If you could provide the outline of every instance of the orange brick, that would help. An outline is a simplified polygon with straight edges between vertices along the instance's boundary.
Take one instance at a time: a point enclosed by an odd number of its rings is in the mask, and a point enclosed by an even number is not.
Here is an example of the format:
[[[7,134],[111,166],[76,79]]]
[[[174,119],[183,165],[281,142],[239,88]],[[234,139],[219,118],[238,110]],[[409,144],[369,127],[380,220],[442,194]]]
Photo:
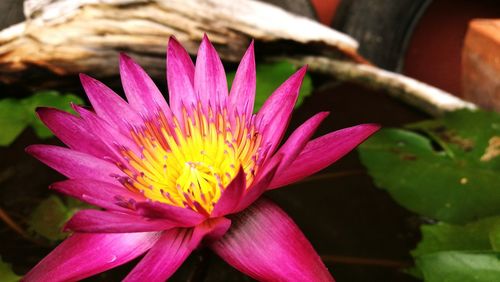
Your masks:
[[[473,102],[484,108],[494,110],[500,112],[500,19],[476,19],[471,21],[466,35],[462,56],[462,91],[464,98]]]

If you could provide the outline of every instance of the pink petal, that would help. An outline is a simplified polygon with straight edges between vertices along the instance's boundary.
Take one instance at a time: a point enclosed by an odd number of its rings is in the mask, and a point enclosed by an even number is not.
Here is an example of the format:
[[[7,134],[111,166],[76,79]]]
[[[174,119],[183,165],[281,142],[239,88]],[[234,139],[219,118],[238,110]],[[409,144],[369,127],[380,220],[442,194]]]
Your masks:
[[[278,154],[265,164],[263,168],[261,168],[262,172],[259,173],[251,186],[244,192],[246,192],[241,200],[238,204],[236,208],[231,213],[239,212],[245,209],[250,205],[254,203],[267,189],[279,167],[283,156]]]
[[[129,57],[124,54],[120,54],[120,71],[121,81],[128,101],[132,108],[143,116],[148,118],[155,114],[160,110],[168,117],[172,116],[170,110],[162,94],[153,81],[143,69]]]
[[[159,237],[159,233],[131,233],[85,234],[77,233],[72,235],[62,243],[32,269],[23,279],[25,281],[74,281],[83,279],[123,264],[137,257],[145,252],[152,247]]]
[[[86,123],[87,127],[92,129],[93,133],[100,138],[101,142],[106,145],[110,152],[114,152],[108,157],[114,157],[113,159],[116,161],[122,160],[124,164],[128,162],[123,160],[123,156],[120,151],[124,147],[133,151],[135,154],[140,155],[142,151],[132,139],[130,135],[125,135],[121,133],[118,129],[99,117],[94,113],[84,108],[79,106],[73,105],[73,107]]]
[[[259,132],[263,134],[263,139],[262,141],[264,145],[268,144],[270,147],[269,152],[273,153],[281,140],[290,121],[292,111],[297,99],[302,81],[306,72],[307,67],[302,67],[278,88],[274,92],[267,100],[256,116],[256,122]]]
[[[182,107],[184,106],[188,107],[197,105],[197,101],[194,90],[194,77],[195,67],[188,53],[172,35],[169,40],[167,52],[167,77],[170,103],[170,107],[177,118],[182,117]]]
[[[333,281],[332,277],[311,245],[293,221],[279,207],[267,200],[262,199],[241,213],[236,215],[228,232],[220,239],[212,243],[210,247],[227,262],[240,271],[260,281]]]
[[[122,172],[116,165],[112,163],[93,156],[66,148],[49,145],[32,145],[26,148],[26,152],[27,152],[65,176],[72,179],[93,179],[109,183],[120,184],[116,176],[123,176]]]
[[[71,179],[52,184],[50,188],[66,195],[74,197],[92,205],[93,205],[107,209],[127,212],[132,209],[132,204],[139,201],[143,201],[146,199],[141,194],[133,192],[125,188],[125,187],[109,183],[90,179]]]
[[[269,189],[273,189],[284,186],[297,181],[315,173],[335,162],[352,150],[380,128],[380,126],[372,124],[362,124],[333,132],[313,140],[308,143],[296,159],[287,167],[282,170],[274,177]]]
[[[161,218],[170,220],[176,223],[177,226],[184,227],[189,227],[194,226],[200,223],[206,219],[205,216],[188,208],[174,206],[157,202],[146,201],[148,202],[140,202],[135,205],[138,213],[146,217],[153,218]]]
[[[80,74],[80,80],[94,109],[98,116],[112,125],[116,126],[123,133],[129,134],[130,132],[131,125],[139,126],[143,123],[140,117],[124,100],[108,87],[99,81],[84,74]]]
[[[240,168],[239,172],[231,182],[226,188],[222,194],[220,198],[216,204],[211,214],[211,217],[217,217],[225,215],[234,210],[237,206],[241,200],[246,188],[246,176],[243,168]]]
[[[140,232],[161,231],[170,229],[176,227],[174,223],[168,220],[160,219],[150,219],[140,216],[123,213],[89,209],[78,211],[66,224],[64,229],[82,233],[119,233]]]
[[[187,229],[183,228],[178,228],[163,232],[162,236],[154,246],[124,280],[125,282],[138,281],[159,282],[167,280],[179,267],[193,250],[198,246],[203,238],[207,235],[211,236],[212,232],[220,233],[220,230],[226,230],[229,226],[229,220],[223,218],[215,220],[208,224],[202,224],[194,228]]]
[[[329,114],[328,112],[320,112],[309,119],[298,128],[294,131],[288,139],[278,151],[276,155],[282,154],[283,156],[280,166],[277,172],[279,174],[283,169],[288,167],[296,158],[305,146],[321,123]]]
[[[205,34],[200,45],[198,52],[196,61],[194,81],[194,86],[195,92],[198,96],[202,105],[209,105],[216,108],[220,106],[225,106],[226,101],[228,94],[226,77],[222,63],[215,49]]]
[[[231,89],[229,97],[229,103],[231,107],[234,107],[238,113],[248,118],[252,117],[254,104],[256,87],[256,71],[254,51],[254,41],[252,40],[238,67]]]
[[[37,109],[37,113],[43,123],[64,143],[72,149],[78,151],[92,155],[101,158],[110,154],[106,147],[101,143],[100,139],[91,132],[83,120],[75,116],[57,109],[43,107]]]

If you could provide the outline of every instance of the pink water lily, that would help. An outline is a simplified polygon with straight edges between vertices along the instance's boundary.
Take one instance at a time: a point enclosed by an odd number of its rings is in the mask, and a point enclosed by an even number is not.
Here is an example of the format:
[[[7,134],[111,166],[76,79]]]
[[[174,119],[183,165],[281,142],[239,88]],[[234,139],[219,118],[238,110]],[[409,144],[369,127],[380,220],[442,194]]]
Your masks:
[[[291,219],[273,203],[260,197],[267,190],[279,188],[308,176],[326,167],[346,154],[378,129],[378,125],[366,124],[347,128],[310,140],[314,132],[328,113],[318,113],[294,131],[283,145],[279,147],[292,113],[306,68],[299,69],[273,93],[257,114],[253,114],[256,78],[253,42],[247,50],[239,66],[229,94],[221,60],[206,35],[200,46],[195,64],[182,46],[172,37],[169,41],[167,55],[168,104],[151,79],[133,60],[125,55],[120,56],[120,71],[127,102],[100,82],[83,74],[81,81],[94,110],[73,106],[78,116],[50,108],[37,109],[41,119],[68,148],[46,145],[34,145],[27,148],[28,152],[70,179],[51,185],[52,189],[101,208],[78,211],[67,223],[65,229],[74,232],[40,262],[23,279],[27,281],[58,281],[79,280],[110,269],[145,254],[124,281],[163,281],[170,277],[195,248],[206,246],[235,268],[257,280],[333,281],[332,277],[311,245]]]

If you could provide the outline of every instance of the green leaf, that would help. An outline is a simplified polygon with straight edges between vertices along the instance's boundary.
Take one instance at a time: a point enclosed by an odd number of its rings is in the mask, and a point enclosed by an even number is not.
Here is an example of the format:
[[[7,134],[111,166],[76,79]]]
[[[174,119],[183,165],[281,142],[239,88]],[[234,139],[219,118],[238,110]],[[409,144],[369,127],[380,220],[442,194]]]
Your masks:
[[[264,64],[258,64],[256,68],[256,92],[254,112],[258,111],[273,92],[297,70],[297,67],[293,64],[287,61],[279,61],[279,62]],[[312,93],[312,81],[309,75],[306,74],[304,78],[295,108],[299,107],[302,103],[304,99]],[[232,82],[234,80],[235,72],[229,72],[227,76],[229,86]]]
[[[20,281],[20,280],[22,277],[15,274],[12,270],[11,265],[4,262],[0,256],[0,281],[5,282],[15,282]]]
[[[440,119],[421,122],[408,125],[407,128],[424,132],[430,136],[432,140],[440,144],[451,159],[460,159],[468,163],[476,165],[479,167],[486,167],[500,169],[500,114],[493,112],[462,110],[453,112]],[[489,157],[486,156],[488,147],[491,150],[497,149],[496,156],[493,152]],[[489,144],[498,139],[496,144]]]
[[[423,274],[425,282],[471,282],[475,281],[480,282],[485,282],[500,281],[500,253],[486,252],[472,252],[450,251],[444,251],[421,256],[416,259],[416,266],[420,269]]]
[[[495,224],[490,231],[489,235],[490,243],[494,251],[500,252],[500,224]]]
[[[39,204],[32,213],[29,221],[30,229],[40,236],[52,241],[56,241],[64,239],[68,234],[63,232],[62,229],[66,221],[72,217],[74,213],[83,208],[90,207],[90,206],[75,199],[67,197],[65,203],[59,196],[51,196],[39,203]]]
[[[412,129],[425,133],[421,134],[405,130],[393,129],[384,129],[360,146],[359,151],[362,162],[367,167],[377,186],[387,190],[396,201],[405,207],[420,214],[451,223],[463,223],[483,217],[500,214],[500,172],[500,159],[495,153],[495,138],[500,138],[500,115],[494,113],[459,111],[451,114],[443,119],[411,125]],[[442,150],[434,149],[433,142],[437,143]]]
[[[467,250],[476,251],[481,250],[488,251],[493,249],[498,242],[498,238],[500,229],[500,216],[482,219],[465,225],[454,225],[441,222],[433,225],[421,225],[422,240],[411,254],[416,257],[426,254],[443,251],[462,250]]]
[[[0,127],[2,130],[0,133],[0,146],[6,146],[12,143],[23,130],[28,126],[32,126],[39,137],[43,138],[52,137],[51,133],[36,116],[35,109],[42,106],[54,107],[66,111],[71,111],[70,103],[82,104],[84,102],[80,98],[72,94],[66,94],[62,95],[55,91],[44,91],[35,93],[33,96],[19,100],[13,99],[4,99],[0,100]]]
[[[37,107],[51,107],[59,109],[68,112],[72,112],[71,103],[79,104],[83,104],[82,99],[72,94],[67,94],[61,95],[55,91],[45,91],[41,92],[37,92],[32,96],[23,100],[22,102],[30,115],[30,124],[34,129],[37,135],[41,138],[47,138],[52,136],[52,134],[48,128],[41,122],[37,116],[35,111]]]
[[[0,101],[0,129],[1,127],[0,136],[0,146],[10,145],[24,129],[26,126],[29,120],[25,113],[24,108],[19,107],[19,101],[12,99],[4,99]]]

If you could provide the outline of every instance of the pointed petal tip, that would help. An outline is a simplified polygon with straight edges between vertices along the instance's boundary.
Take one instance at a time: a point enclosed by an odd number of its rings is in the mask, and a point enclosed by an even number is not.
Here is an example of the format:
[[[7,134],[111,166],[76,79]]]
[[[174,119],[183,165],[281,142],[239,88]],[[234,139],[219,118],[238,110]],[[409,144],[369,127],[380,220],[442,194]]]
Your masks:
[[[70,180],[64,180],[56,182],[50,184],[48,187],[48,189],[58,191],[62,190],[65,185],[67,185],[67,182],[68,184]]]
[[[35,110],[36,113],[40,118],[48,112],[53,111],[51,110],[56,110],[56,109],[49,107],[42,106],[40,107],[36,107]]]
[[[97,83],[101,83],[99,81],[91,76],[84,73],[79,73],[79,78],[81,83],[85,90],[88,86],[89,85]]]
[[[136,64],[134,60],[128,55],[122,52],[120,52],[119,55],[119,66],[122,71],[124,70],[122,69],[129,69],[130,67],[130,65],[132,65]]]
[[[307,64],[303,66],[295,73],[298,75],[302,78],[304,77],[308,69],[308,65]]]
[[[318,118],[323,119],[330,115],[330,111],[323,111],[321,112],[320,112],[317,114]]]
[[[30,145],[28,146],[24,149],[26,153],[27,153],[33,156],[39,151],[39,148],[38,147],[42,145]]]
[[[50,120],[51,113],[60,112],[64,112],[60,110],[55,108],[54,108],[42,106],[43,107],[37,107],[35,108],[35,112],[39,119],[46,125],[47,125],[48,120]]]
[[[277,90],[279,90],[282,86],[286,85],[290,85],[294,91],[290,91],[290,93],[298,94],[294,92],[296,91],[300,91],[300,87],[307,71],[307,65],[305,65],[301,67],[286,80]]]
[[[372,123],[369,123],[365,124],[360,124],[359,126],[363,128],[370,135],[374,134],[377,131],[382,127],[380,124]]]
[[[130,60],[131,58],[131,57],[127,55],[127,54],[123,52],[119,52],[119,56],[120,60],[124,59],[125,60]]]
[[[84,73],[80,73],[78,74],[81,81],[84,80],[90,79],[92,78],[88,75]]]
[[[206,48],[213,49],[215,50],[215,48],[212,43],[207,34],[205,32],[201,42],[200,47],[201,50],[202,46]]]
[[[255,47],[255,45],[254,47],[255,43],[255,41],[256,40],[252,39],[248,47],[246,52],[247,52],[251,51],[253,55]]]
[[[255,69],[255,54],[254,45],[254,41],[252,38],[252,40],[246,51],[242,60],[246,58],[244,57],[248,57],[249,58]]]
[[[50,150],[52,148],[61,148],[68,149],[66,148],[53,145],[37,144],[33,144],[35,145],[30,145],[25,148],[25,152],[35,157],[35,158],[39,158],[37,157],[46,150]]]
[[[178,40],[177,40],[175,36],[172,35],[169,39],[167,45],[167,57],[169,51],[174,51],[182,46]]]
[[[210,39],[209,39],[207,34],[205,33],[204,32],[202,39],[198,48],[198,52],[201,52],[199,51],[206,48],[206,46],[210,46],[212,45]]]

